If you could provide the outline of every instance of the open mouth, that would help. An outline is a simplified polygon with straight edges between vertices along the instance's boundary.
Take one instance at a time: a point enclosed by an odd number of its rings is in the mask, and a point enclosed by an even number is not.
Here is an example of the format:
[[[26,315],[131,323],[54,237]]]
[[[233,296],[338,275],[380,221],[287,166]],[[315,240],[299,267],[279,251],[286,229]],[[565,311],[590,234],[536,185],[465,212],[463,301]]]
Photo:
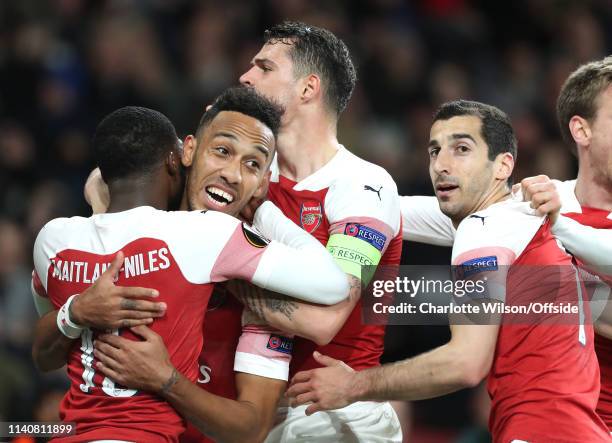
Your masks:
[[[226,206],[234,201],[234,196],[223,190],[213,185],[204,188],[207,194],[207,199],[212,203],[218,206]]]
[[[451,184],[440,184],[436,186],[436,191],[439,196],[446,196],[450,194],[453,191],[459,188],[459,186]]]

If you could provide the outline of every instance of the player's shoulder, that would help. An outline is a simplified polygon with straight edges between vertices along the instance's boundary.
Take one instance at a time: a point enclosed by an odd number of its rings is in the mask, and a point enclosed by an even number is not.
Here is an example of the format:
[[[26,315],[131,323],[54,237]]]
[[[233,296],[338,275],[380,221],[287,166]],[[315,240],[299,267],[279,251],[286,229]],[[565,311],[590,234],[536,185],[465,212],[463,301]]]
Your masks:
[[[399,205],[399,198],[395,181],[384,168],[361,158],[343,148],[341,161],[336,162],[335,167],[334,179],[329,188],[328,195],[336,204],[338,200],[351,201],[356,204],[363,203],[370,201],[384,205]]]
[[[74,233],[79,230],[86,229],[91,225],[92,217],[72,216],[74,217],[62,217],[53,219],[47,222],[40,230],[37,239],[52,239],[57,240],[66,239],[70,233]]]
[[[364,159],[358,156],[345,148],[341,151],[342,161],[337,163],[338,182],[358,182],[371,180],[375,184],[379,184],[391,187],[396,190],[397,188],[394,180],[387,170],[380,166]]]
[[[499,246],[511,249],[518,253],[528,244],[543,223],[544,218],[536,215],[528,202],[524,202],[513,199],[508,199],[471,214],[461,221],[457,229],[456,240],[456,245],[459,249],[463,249],[493,246]]]
[[[523,229],[526,225],[535,224],[541,225],[543,218],[536,215],[534,210],[530,206],[529,202],[519,201],[511,198],[494,204],[484,209],[471,214],[460,222],[458,229],[472,229],[475,227],[485,227],[484,231],[493,233],[517,231]]]

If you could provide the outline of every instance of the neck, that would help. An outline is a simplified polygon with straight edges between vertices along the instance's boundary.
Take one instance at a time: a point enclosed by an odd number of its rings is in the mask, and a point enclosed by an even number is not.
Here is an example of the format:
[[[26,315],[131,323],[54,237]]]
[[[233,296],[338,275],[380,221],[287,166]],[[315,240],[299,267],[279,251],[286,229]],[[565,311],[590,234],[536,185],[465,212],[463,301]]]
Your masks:
[[[590,207],[605,210],[612,212],[612,189],[596,175],[594,169],[580,164],[575,190],[575,194],[577,199],[581,206]]]
[[[277,139],[278,164],[281,175],[294,181],[298,182],[312,174],[329,162],[337,152],[339,145],[337,137],[335,120],[329,118],[326,114],[320,112],[295,118],[281,127]]]
[[[496,186],[488,193],[483,196],[474,207],[473,209],[469,211],[466,215],[455,218],[451,217],[454,227],[457,228],[463,219],[476,212],[483,210],[496,203],[506,200],[511,197],[511,191],[508,187],[505,182],[500,182],[498,186]]]
[[[183,211],[187,211],[192,210],[192,209],[189,204],[187,187],[185,187],[184,191],[183,191],[179,207],[179,210]]]
[[[141,206],[150,206],[162,210],[168,210],[168,194],[164,187],[164,180],[157,180],[145,177],[131,177],[111,181],[109,185],[110,200],[111,200],[107,213],[126,211]]]

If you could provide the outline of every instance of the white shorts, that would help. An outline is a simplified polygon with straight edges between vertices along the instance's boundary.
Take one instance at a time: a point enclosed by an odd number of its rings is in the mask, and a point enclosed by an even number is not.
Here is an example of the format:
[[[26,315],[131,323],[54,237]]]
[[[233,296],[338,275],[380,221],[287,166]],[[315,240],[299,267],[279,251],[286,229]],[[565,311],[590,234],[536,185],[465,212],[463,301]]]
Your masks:
[[[331,411],[318,412],[310,416],[305,415],[306,405],[293,408],[282,407],[278,409],[277,418],[277,424],[271,431],[264,443],[297,442],[340,443],[354,443],[361,442],[365,443],[402,442],[402,435],[400,423],[395,411],[388,402],[357,402],[344,408]]]

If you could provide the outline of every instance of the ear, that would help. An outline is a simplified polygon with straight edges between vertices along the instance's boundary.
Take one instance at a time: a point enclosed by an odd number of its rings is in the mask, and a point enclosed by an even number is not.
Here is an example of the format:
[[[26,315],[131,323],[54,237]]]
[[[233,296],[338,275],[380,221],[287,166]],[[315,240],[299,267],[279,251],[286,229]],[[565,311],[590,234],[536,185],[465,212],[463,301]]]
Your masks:
[[[166,164],[168,172],[170,176],[176,176],[180,175],[181,162],[180,153],[176,150],[171,150],[166,159]]]
[[[504,181],[508,179],[512,174],[514,167],[515,160],[512,154],[507,152],[498,155],[496,160],[497,164],[496,169],[495,178]]]
[[[311,74],[306,77],[303,80],[301,95],[301,101],[308,102],[319,96],[321,93],[321,82],[320,77],[314,74]]]
[[[576,115],[571,118],[568,124],[570,132],[574,140],[578,146],[588,146],[590,143],[592,132],[588,121],[581,117]]]
[[[265,174],[259,186],[253,195],[254,199],[255,198],[261,199],[266,197],[268,191],[271,175],[271,171],[268,170]]]
[[[190,167],[193,163],[194,158],[197,147],[197,138],[193,135],[187,135],[183,142],[182,156],[181,160],[184,167]]]

